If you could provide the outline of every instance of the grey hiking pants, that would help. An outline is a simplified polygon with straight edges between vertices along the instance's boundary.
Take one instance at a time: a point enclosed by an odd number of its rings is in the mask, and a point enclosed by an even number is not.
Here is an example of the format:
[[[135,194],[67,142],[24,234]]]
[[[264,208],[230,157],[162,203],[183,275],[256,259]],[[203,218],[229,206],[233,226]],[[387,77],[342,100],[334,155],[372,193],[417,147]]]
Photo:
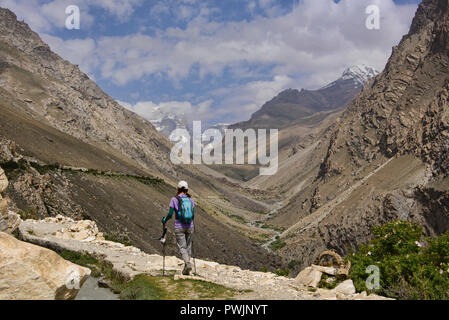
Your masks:
[[[175,228],[175,233],[178,247],[183,260],[185,262],[186,266],[191,266],[190,261],[190,259],[192,255],[192,248],[193,236],[194,228],[183,229],[181,228]]]

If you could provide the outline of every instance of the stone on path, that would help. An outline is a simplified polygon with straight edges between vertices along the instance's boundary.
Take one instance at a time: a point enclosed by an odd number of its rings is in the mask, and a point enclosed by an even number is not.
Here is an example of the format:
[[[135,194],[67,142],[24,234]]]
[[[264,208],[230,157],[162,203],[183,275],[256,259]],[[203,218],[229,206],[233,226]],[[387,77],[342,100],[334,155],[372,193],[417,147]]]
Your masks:
[[[348,295],[352,295],[356,293],[356,289],[354,285],[352,280],[346,280],[337,286],[334,290],[339,294]]]

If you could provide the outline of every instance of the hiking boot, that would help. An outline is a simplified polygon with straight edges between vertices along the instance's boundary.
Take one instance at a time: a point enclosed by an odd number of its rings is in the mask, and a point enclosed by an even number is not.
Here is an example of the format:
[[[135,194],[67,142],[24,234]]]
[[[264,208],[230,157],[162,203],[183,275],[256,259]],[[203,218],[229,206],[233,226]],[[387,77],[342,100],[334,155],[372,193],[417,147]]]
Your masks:
[[[184,275],[188,275],[186,276],[190,275],[191,270],[192,272],[192,268],[191,266],[186,264],[184,268],[182,274]]]

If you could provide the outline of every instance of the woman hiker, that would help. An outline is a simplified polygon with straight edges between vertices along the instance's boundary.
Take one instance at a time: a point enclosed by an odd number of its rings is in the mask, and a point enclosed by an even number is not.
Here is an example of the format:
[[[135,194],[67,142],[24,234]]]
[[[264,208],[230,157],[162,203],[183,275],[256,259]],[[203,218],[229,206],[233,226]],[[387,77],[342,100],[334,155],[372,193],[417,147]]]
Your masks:
[[[192,247],[194,227],[195,208],[195,204],[188,191],[188,183],[182,180],[178,185],[177,195],[170,200],[170,209],[168,215],[162,219],[163,224],[170,220],[175,212],[175,233],[178,247],[183,260],[185,263],[183,275],[189,275],[192,270],[190,259],[192,255]]]

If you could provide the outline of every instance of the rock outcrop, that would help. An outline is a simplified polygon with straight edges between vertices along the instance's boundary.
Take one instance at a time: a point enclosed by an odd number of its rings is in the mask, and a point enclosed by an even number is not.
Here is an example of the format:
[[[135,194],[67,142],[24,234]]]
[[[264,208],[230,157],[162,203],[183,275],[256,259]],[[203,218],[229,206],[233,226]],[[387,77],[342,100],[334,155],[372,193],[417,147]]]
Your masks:
[[[0,300],[70,300],[75,298],[80,288],[89,276],[91,272],[89,269],[78,266],[63,259],[53,251],[31,244],[20,241],[9,235],[0,232]]]

